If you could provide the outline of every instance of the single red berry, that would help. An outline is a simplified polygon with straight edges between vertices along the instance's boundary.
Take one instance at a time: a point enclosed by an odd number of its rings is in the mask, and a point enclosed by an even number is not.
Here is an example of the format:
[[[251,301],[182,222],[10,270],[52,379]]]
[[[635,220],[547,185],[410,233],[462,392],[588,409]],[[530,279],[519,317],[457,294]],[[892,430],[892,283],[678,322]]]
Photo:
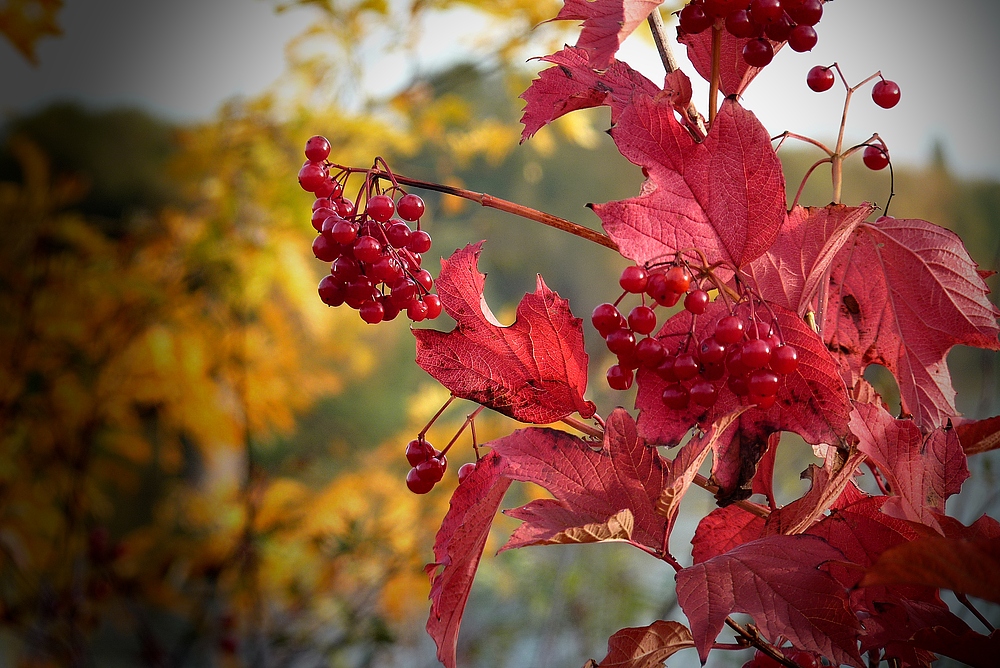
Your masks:
[[[378,295],[375,290],[372,282],[369,277],[361,275],[356,277],[347,283],[345,294],[345,301],[350,307],[358,309],[367,302],[376,299]]]
[[[397,213],[403,220],[413,222],[418,220],[423,214],[425,210],[425,206],[423,201],[417,194],[406,194],[401,197],[396,206]]]
[[[366,264],[372,264],[381,258],[382,254],[382,249],[381,245],[377,239],[371,236],[359,236],[354,243],[354,253],[356,258],[360,261]]]
[[[641,305],[633,308],[629,314],[627,319],[629,327],[635,332],[639,334],[648,335],[655,329],[657,320],[654,312],[651,308]]]
[[[339,218],[335,211],[327,207],[322,207],[314,210],[312,214],[311,221],[312,225],[317,232],[322,232],[322,228],[323,224],[327,218],[335,215]]]
[[[720,319],[716,325],[714,337],[718,342],[727,345],[735,343],[741,339],[743,334],[743,324],[741,319],[733,314]]]
[[[617,354],[621,354],[635,349],[636,343],[635,337],[632,331],[622,328],[610,332],[606,339],[608,349],[613,353]]]
[[[727,370],[725,364],[721,362],[715,363],[707,363],[703,362],[703,366],[701,375],[707,380],[712,381],[718,381],[725,377]]]
[[[615,364],[608,368],[606,376],[609,386],[613,389],[621,391],[627,390],[632,386],[634,375],[632,369],[623,368],[620,364]]]
[[[878,106],[888,109],[894,107],[899,102],[901,93],[899,87],[895,82],[888,80],[881,80],[875,84],[872,90],[872,96],[873,100]]]
[[[416,465],[415,468],[417,475],[424,479],[429,480],[435,483],[442,479],[447,467],[447,457],[443,454],[437,454]]]
[[[725,362],[726,367],[729,373],[733,375],[747,375],[751,370],[743,364],[741,359],[742,353],[742,345],[737,343],[730,346],[727,350],[727,354]]]
[[[422,297],[427,309],[426,319],[430,320],[439,317],[442,311],[442,304],[440,298],[437,294],[427,294]]]
[[[718,364],[723,362],[726,357],[726,349],[724,345],[718,341],[712,336],[703,339],[699,346],[699,358],[703,363],[710,364]]]
[[[335,200],[336,205],[340,215],[346,219],[350,218],[354,215],[356,210],[353,201],[342,197]]]
[[[761,26],[754,22],[746,9],[741,9],[730,13],[726,16],[725,23],[726,30],[732,35],[739,38],[747,38],[760,36],[761,30]]]
[[[402,275],[402,270],[397,260],[389,255],[383,255],[374,263],[368,269],[368,275],[378,282],[384,283],[390,285],[399,279]]]
[[[883,147],[876,145],[868,145],[863,152],[863,162],[871,170],[876,171],[884,169],[889,163],[888,153]]]
[[[715,404],[717,397],[717,391],[714,385],[706,380],[701,380],[695,382],[691,387],[689,391],[690,399],[701,406],[709,407]]]
[[[764,339],[753,339],[743,344],[740,355],[740,362],[749,369],[758,369],[763,367],[769,363],[771,356],[771,350],[768,341]]]
[[[369,324],[377,324],[383,321],[384,315],[384,307],[380,301],[374,300],[363,303],[359,310],[360,316],[362,320]]]
[[[319,198],[328,198],[335,195],[339,186],[340,185],[328,178],[323,181],[323,183],[313,191],[315,196]]]
[[[680,380],[687,380],[693,378],[699,374],[699,365],[694,356],[689,353],[682,353],[675,358],[673,368],[674,375]]]
[[[410,239],[412,232],[408,225],[403,220],[396,220],[387,225],[385,232],[386,238],[391,246],[398,249],[406,247]]]
[[[647,286],[648,278],[646,270],[642,267],[636,265],[632,265],[625,268],[622,272],[619,282],[622,289],[630,293],[637,294],[644,292]]]
[[[792,346],[788,345],[781,345],[772,349],[772,352],[769,366],[774,372],[784,375],[792,373],[798,368],[798,357],[796,349]]]
[[[758,409],[766,410],[773,406],[776,401],[776,395],[756,395],[751,392],[748,396],[748,403],[755,404]]]
[[[606,338],[608,334],[617,329],[626,327],[626,322],[623,316],[613,304],[607,303],[597,305],[592,313],[592,323],[595,328],[602,337]]]
[[[334,261],[331,267],[331,274],[339,281],[345,284],[360,274],[360,268],[354,259],[347,257],[341,256]]]
[[[331,151],[331,144],[325,137],[317,135],[308,139],[305,144],[305,155],[309,161],[316,162],[320,162],[327,159]]]
[[[430,235],[424,230],[413,231],[407,244],[407,248],[414,253],[419,254],[427,252],[432,247],[432,240]]]
[[[818,36],[815,29],[811,26],[805,25],[798,25],[791,30],[787,39],[790,47],[797,52],[807,52],[812,50],[818,42]]]
[[[783,12],[777,20],[765,26],[765,35],[771,40],[778,42],[783,42],[789,40],[792,33],[796,26],[787,13]]]
[[[755,652],[753,660],[758,668],[782,668],[782,664],[767,654],[758,649]]]
[[[713,25],[713,18],[706,13],[703,5],[692,2],[686,6],[680,11],[679,18],[680,29],[684,32],[690,34],[699,34]]]
[[[435,483],[421,477],[418,473],[416,468],[411,468],[406,477],[406,484],[409,490],[416,494],[426,494],[434,487]]]
[[[776,395],[780,386],[780,380],[778,375],[772,371],[767,369],[758,369],[749,375],[748,386],[750,394],[762,396],[772,396]]]
[[[425,288],[426,291],[430,291],[433,286],[433,279],[430,273],[426,269],[421,269],[414,273],[414,278],[418,284]]]
[[[457,474],[458,479],[460,485],[472,474],[476,467],[476,464],[472,462],[469,462],[464,464],[458,469]]]
[[[742,50],[742,57],[747,64],[754,67],[762,68],[769,64],[773,59],[774,54],[772,45],[767,39],[761,38],[749,40],[744,46]]]
[[[727,380],[727,386],[736,396],[745,396],[749,394],[747,379],[746,375],[740,375],[730,374]]]
[[[666,352],[662,344],[656,338],[648,337],[639,341],[636,346],[636,355],[642,365],[648,368],[655,369],[664,359]]]
[[[392,299],[400,308],[404,308],[406,303],[416,296],[418,291],[417,284],[411,280],[405,277],[400,279],[391,285],[391,295]]]
[[[688,406],[690,397],[688,389],[684,386],[678,383],[674,383],[667,386],[662,393],[662,399],[664,404],[669,408],[673,410],[685,410]]]
[[[664,273],[665,282],[667,289],[677,293],[686,293],[690,286],[690,274],[685,267],[679,266],[672,266]]]
[[[333,243],[324,235],[318,235],[313,242],[312,247],[315,257],[320,260],[326,262],[332,262],[338,258],[340,253],[339,247]]]
[[[383,321],[386,322],[390,321],[396,318],[400,312],[400,308],[387,296],[384,295],[378,299],[382,303],[384,312]]]
[[[684,308],[690,313],[698,315],[703,314],[707,308],[710,298],[707,292],[700,289],[692,290],[685,298],[684,303]]]
[[[329,198],[318,198],[313,202],[312,209],[314,212],[321,208],[325,208],[332,209],[336,207]]]
[[[643,364],[637,355],[637,346],[617,354],[618,365],[625,369],[636,370]]]
[[[815,92],[823,92],[828,90],[835,84],[835,76],[831,68],[822,66],[815,66],[808,71],[807,78],[807,84],[809,88]]]
[[[411,299],[406,307],[407,317],[414,322],[420,322],[426,319],[428,316],[429,309],[427,305],[424,301],[417,299]]]
[[[387,222],[392,216],[395,211],[395,206],[392,198],[387,195],[375,195],[368,200],[366,207],[366,214],[372,219],[381,223]]]
[[[816,25],[821,19],[823,12],[823,5],[822,0],[803,0],[800,2],[792,3],[786,8],[788,13],[794,22],[799,25],[810,26]]]
[[[656,373],[667,382],[674,382],[678,380],[673,369],[676,358],[677,357],[667,354],[665,350],[665,356],[662,362],[656,367]]]
[[[435,448],[427,441],[420,437],[410,441],[407,445],[405,451],[405,455],[409,464],[414,467],[433,456],[435,453]]]
[[[344,245],[353,243],[357,237],[357,228],[355,224],[338,217],[331,228],[330,235],[335,242]]]
[[[301,187],[308,192],[314,193],[317,189],[321,188],[328,178],[326,167],[320,163],[308,162],[303,165],[298,173],[298,180]]]
[[[714,18],[720,18],[724,17],[745,3],[743,0],[705,0],[704,6],[707,14]]]
[[[339,306],[344,303],[344,297],[342,285],[336,278],[331,275],[327,275],[320,282],[318,288],[318,293],[321,301],[329,306],[334,307]]]
[[[750,4],[749,9],[751,16],[755,22],[764,25],[770,24],[780,20],[784,11],[780,0],[753,0]]]
[[[657,273],[649,276],[646,289],[646,293],[654,299],[659,304],[666,307],[672,307],[678,302],[681,293],[676,292],[668,288],[666,279],[663,274]]]
[[[796,650],[787,655],[787,658],[801,668],[820,668],[821,663],[815,654],[806,650]]]

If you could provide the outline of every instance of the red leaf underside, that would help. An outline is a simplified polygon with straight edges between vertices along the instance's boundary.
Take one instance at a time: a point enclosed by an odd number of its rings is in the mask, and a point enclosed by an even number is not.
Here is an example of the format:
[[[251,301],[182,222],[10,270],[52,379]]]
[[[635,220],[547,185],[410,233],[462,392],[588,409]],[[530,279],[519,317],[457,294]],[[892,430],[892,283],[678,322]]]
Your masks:
[[[649,14],[661,4],[662,0],[565,0],[564,6],[554,20],[578,20],[583,21],[581,33],[575,45],[585,50],[589,54],[592,68],[602,69],[607,67],[623,41],[629,35],[644,21]]]
[[[614,634],[608,641],[608,655],[598,664],[598,668],[660,668],[665,660],[680,650],[694,647],[690,631],[683,625],[677,622],[659,620],[648,626],[622,629]]]

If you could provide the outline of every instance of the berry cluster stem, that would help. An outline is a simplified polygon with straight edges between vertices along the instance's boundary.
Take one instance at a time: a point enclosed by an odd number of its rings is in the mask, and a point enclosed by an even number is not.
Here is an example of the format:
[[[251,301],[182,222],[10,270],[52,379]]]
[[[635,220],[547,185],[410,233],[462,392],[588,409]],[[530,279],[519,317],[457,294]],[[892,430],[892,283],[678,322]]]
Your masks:
[[[753,646],[780,664],[789,668],[799,668],[797,665],[768,643],[761,639],[760,635],[755,628],[745,628],[730,617],[727,616],[725,622],[743,640],[750,646]]]
[[[712,31],[712,51],[711,74],[709,97],[709,126],[713,125],[718,109],[718,96],[720,84],[721,72],[721,54],[722,28],[718,26],[713,26]]]

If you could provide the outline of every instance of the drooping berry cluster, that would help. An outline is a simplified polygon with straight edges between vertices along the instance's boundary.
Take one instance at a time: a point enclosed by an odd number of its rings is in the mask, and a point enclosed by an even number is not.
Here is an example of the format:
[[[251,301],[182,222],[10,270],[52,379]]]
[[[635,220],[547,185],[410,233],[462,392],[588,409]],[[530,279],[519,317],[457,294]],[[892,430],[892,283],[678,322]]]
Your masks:
[[[641,294],[644,302],[631,310],[626,319],[615,304],[607,303],[596,306],[591,321],[619,361],[607,370],[607,382],[612,389],[627,390],[632,386],[636,369],[645,368],[658,374],[668,385],[663,394],[663,401],[670,409],[683,410],[693,403],[706,408],[714,405],[724,381],[733,393],[762,408],[773,406],[781,383],[781,376],[794,372],[798,365],[798,353],[793,346],[785,344],[776,321],[760,312],[760,303],[748,290],[744,297],[751,308],[748,317],[741,316],[734,310],[717,321],[713,333],[699,341],[695,335],[695,322],[708,308],[710,297],[706,289],[715,288],[712,272],[693,278],[689,267],[684,262],[676,262],[651,272],[640,265],[627,267],[621,275],[620,283],[626,294]],[[651,335],[656,327],[655,306],[675,306],[685,292],[684,308],[693,315],[690,334],[684,337],[676,349],[667,348],[661,339]],[[646,296],[653,298],[653,308],[645,304]]]
[[[318,287],[320,299],[330,307],[345,304],[358,311],[364,321],[373,324],[394,319],[402,311],[413,322],[436,318],[442,311],[440,298],[432,293],[433,281],[431,274],[421,267],[421,256],[431,248],[431,236],[419,226],[426,205],[416,194],[402,194],[396,202],[391,195],[402,192],[391,173],[385,170],[392,187],[382,192],[379,178],[369,169],[365,183],[355,202],[344,196],[344,183],[352,170],[342,167],[336,175],[331,175],[329,162],[330,142],[316,135],[307,141],[305,151],[307,159],[298,176],[302,188],[317,195],[313,205],[312,224],[318,233],[312,244],[314,255],[322,261],[331,263],[330,274],[323,278]]]
[[[405,456],[412,467],[406,477],[406,485],[411,492],[418,494],[424,494],[428,492],[442,479],[447,468],[447,458],[445,454],[435,448],[420,435],[406,445]]]
[[[823,13],[823,0],[705,0],[693,0],[679,12],[680,31],[690,34],[698,34],[714,26],[724,29],[733,36],[750,40],[743,46],[742,57],[747,64],[756,67],[764,67],[773,60],[775,43],[787,42],[792,49],[798,52],[810,51],[817,43],[818,37],[814,26],[820,21]]]

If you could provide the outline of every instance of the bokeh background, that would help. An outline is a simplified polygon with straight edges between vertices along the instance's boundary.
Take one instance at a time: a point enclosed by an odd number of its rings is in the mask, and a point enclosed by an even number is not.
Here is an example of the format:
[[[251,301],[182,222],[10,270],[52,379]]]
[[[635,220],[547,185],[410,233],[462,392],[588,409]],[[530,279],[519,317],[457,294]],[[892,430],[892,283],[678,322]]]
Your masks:
[[[381,154],[398,173],[487,192],[597,227],[585,203],[634,196],[642,174],[618,155],[606,133],[606,109],[571,114],[519,146],[519,95],[540,65],[527,60],[576,40],[572,25],[544,24],[561,5],[550,0],[150,1],[8,0],[0,4],[0,644],[2,666],[434,666],[433,645],[425,633],[428,584],[423,568],[455,482],[453,476],[424,498],[406,492],[403,447],[446,399],[446,393],[413,364],[414,343],[404,321],[368,327],[351,311],[323,307],[314,290],[326,267],[311,256],[310,198],[294,182],[305,138],[317,133],[331,138],[337,162],[364,167]],[[982,268],[1000,269],[1000,45],[1000,4],[973,0],[837,0],[828,7],[812,54],[781,53],[750,89],[746,101],[774,135],[786,129],[828,140],[836,135],[842,94],[812,94],[803,83],[809,66],[837,61],[854,81],[880,68],[904,90],[901,105],[887,112],[859,94],[849,119],[848,138],[861,142],[876,130],[887,142],[895,167],[894,216],[921,217],[956,230]],[[459,649],[466,666],[577,666],[604,655],[608,636],[621,627],[683,617],[674,602],[671,569],[620,545],[533,548],[485,558],[467,610]],[[488,239],[482,261],[489,304],[506,321],[538,272],[582,316],[614,294],[623,259],[579,239],[462,202],[424,192],[434,244],[424,266],[469,242]],[[997,355],[960,349],[950,355],[960,409],[971,418],[999,414]],[[971,460],[974,478],[948,510],[965,521],[999,508],[996,456]],[[844,201],[886,203],[890,175],[868,172],[858,161],[847,164]],[[778,458],[780,494],[788,501],[804,490],[798,475],[813,458],[807,445],[788,439]],[[671,547],[685,562],[695,524],[713,505],[709,494],[692,490]],[[607,352],[591,344],[591,396],[605,413],[632,400],[606,390]],[[620,56],[655,80],[663,74],[648,36],[639,31]],[[791,193],[816,155],[787,143],[781,150]],[[430,431],[431,442],[445,444],[474,406],[457,402]],[[485,412],[477,421],[480,442],[510,432],[513,422]],[[822,168],[804,189],[803,204],[826,204],[831,194]],[[450,460],[451,471],[475,456],[463,437]],[[870,372],[891,403],[898,394],[888,373]],[[501,517],[486,554],[498,548],[513,525]],[[741,665],[747,655],[716,652],[712,665]],[[504,505],[520,504],[540,490],[514,489]],[[670,665],[697,665],[684,651]]]

